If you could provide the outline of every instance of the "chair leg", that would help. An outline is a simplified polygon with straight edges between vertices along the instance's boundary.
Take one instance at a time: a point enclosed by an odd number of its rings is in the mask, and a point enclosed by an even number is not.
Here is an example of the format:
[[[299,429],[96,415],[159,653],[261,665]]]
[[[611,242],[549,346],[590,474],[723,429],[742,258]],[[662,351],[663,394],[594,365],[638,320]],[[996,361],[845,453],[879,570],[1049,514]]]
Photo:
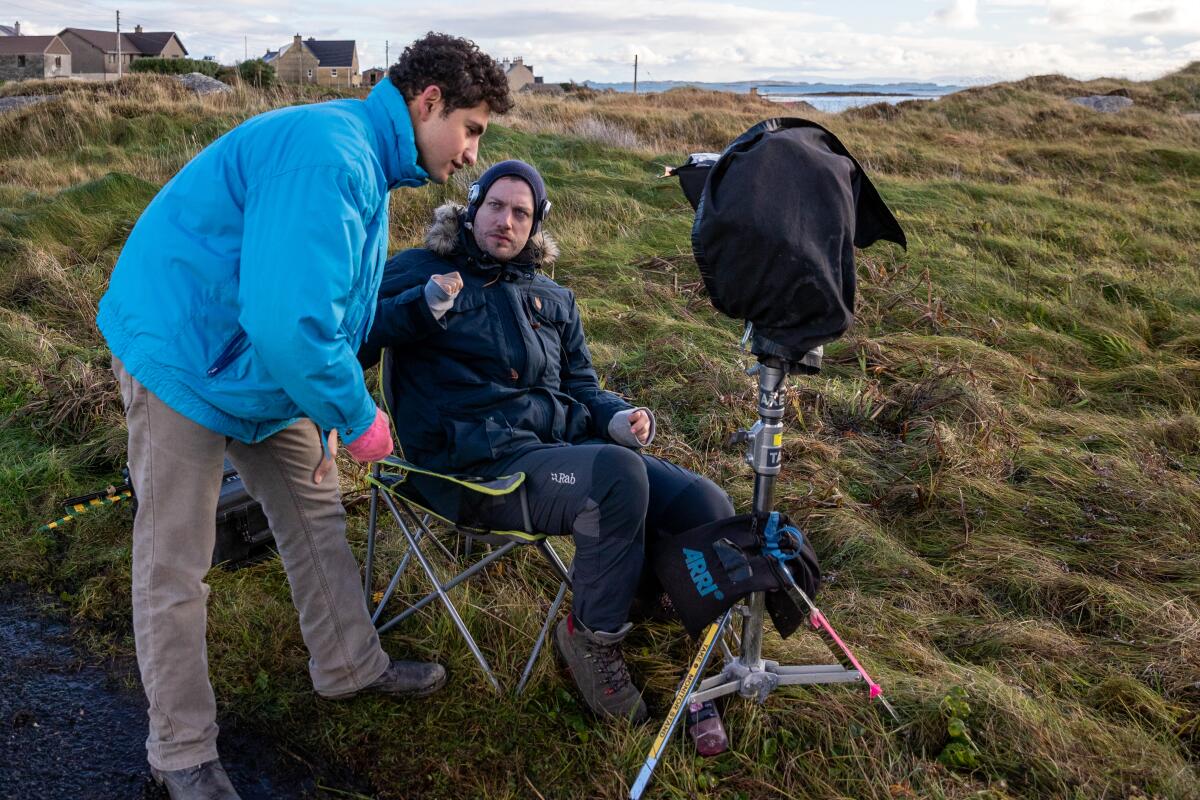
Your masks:
[[[378,627],[379,620],[382,615],[383,611],[390,601],[398,586],[399,581],[411,558],[413,549],[411,545],[406,545],[404,554],[379,602],[372,611],[372,623]],[[397,523],[408,539],[419,542],[424,533],[419,530],[415,537],[411,537],[407,527],[399,516],[395,517]],[[370,611],[370,602],[367,607]]]
[[[570,585],[569,572],[562,560],[550,545],[548,540],[543,539],[535,545],[560,579],[560,585],[556,596],[549,609],[524,669],[519,683],[515,691],[516,696],[521,695],[531,675],[533,667],[544,645],[549,629],[564,601],[566,592]]]
[[[493,688],[499,694],[501,690],[499,684],[489,664],[465,624],[431,565],[419,547],[416,539],[408,529],[402,527],[403,533],[409,541],[411,551],[435,587],[437,594],[445,605],[453,620],[486,675]],[[384,494],[384,499],[394,515],[399,518],[399,512],[390,496]]]
[[[464,582],[518,546],[514,541],[504,545],[449,581],[441,584],[443,590],[447,592]],[[429,604],[439,596],[436,591],[432,591],[384,624],[377,626],[377,630],[381,634],[398,624]]]
[[[515,695],[520,696],[523,692],[538,657],[544,644],[550,627],[564,601],[568,585],[565,581],[561,581],[555,599],[549,609],[530,655],[524,668],[520,681],[515,690]]]
[[[537,547],[550,564],[552,568],[562,582],[566,583],[570,588],[571,582],[568,569],[561,558],[553,548],[549,544],[548,540],[544,539],[536,543]]]
[[[426,514],[422,517],[418,517],[416,513],[406,504],[402,506],[409,518],[417,528],[425,532],[428,538],[445,556],[451,562],[457,561],[455,557],[440,540],[433,533],[429,526],[431,519],[430,515]]]
[[[368,610],[371,611],[371,602],[373,578],[373,567],[377,525],[379,487],[373,485],[370,496],[369,517],[367,537],[367,548],[364,571],[364,597]],[[372,472],[377,478],[379,473],[379,467],[376,463],[372,468]]]

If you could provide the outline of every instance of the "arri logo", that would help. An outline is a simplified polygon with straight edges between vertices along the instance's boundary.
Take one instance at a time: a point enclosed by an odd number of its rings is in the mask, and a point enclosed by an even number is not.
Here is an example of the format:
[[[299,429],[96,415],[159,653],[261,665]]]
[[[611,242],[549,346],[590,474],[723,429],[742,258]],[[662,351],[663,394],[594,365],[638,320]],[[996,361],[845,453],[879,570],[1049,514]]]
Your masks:
[[[683,548],[683,552],[692,579],[700,596],[714,595],[715,599],[720,600],[724,599],[724,593],[720,591],[707,566],[703,553],[699,551]]]

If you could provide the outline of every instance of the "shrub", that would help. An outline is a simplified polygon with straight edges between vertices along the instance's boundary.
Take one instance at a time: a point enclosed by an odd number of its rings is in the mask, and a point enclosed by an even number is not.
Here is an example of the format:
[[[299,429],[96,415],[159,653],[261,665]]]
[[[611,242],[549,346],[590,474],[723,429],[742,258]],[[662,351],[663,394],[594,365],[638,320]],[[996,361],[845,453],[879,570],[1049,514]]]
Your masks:
[[[215,61],[174,58],[138,58],[133,61],[130,68],[132,72],[144,73],[173,74],[186,74],[197,72],[214,78],[221,66]]]
[[[269,88],[274,85],[276,75],[275,68],[261,59],[252,59],[241,63],[238,67],[238,71],[242,80],[257,88]]]

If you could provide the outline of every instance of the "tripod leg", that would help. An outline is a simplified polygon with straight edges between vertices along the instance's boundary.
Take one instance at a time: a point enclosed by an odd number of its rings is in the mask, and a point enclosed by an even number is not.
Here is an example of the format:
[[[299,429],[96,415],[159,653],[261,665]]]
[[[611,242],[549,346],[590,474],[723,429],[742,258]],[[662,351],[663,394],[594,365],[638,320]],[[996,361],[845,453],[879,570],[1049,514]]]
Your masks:
[[[675,695],[673,702],[647,757],[630,791],[629,800],[639,800],[647,787],[667,742],[677,727],[683,713],[685,703],[696,687],[730,617],[728,610],[718,622],[711,624],[705,631],[700,649],[689,668]]]

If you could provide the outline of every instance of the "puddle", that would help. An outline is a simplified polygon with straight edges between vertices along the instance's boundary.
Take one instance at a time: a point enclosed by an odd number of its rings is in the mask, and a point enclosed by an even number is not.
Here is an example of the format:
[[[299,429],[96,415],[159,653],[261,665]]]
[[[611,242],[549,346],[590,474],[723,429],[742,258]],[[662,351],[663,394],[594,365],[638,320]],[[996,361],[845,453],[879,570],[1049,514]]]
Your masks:
[[[129,689],[122,678],[137,673],[132,661],[118,665],[100,663],[72,645],[70,626],[40,612],[27,596],[0,591],[0,798],[7,800],[56,800],[70,798],[137,800],[164,800],[168,794],[151,780],[145,759],[146,705],[141,689]],[[223,762],[243,800],[370,796],[369,787],[347,775],[281,753],[258,735],[245,734],[223,725],[218,743]]]

